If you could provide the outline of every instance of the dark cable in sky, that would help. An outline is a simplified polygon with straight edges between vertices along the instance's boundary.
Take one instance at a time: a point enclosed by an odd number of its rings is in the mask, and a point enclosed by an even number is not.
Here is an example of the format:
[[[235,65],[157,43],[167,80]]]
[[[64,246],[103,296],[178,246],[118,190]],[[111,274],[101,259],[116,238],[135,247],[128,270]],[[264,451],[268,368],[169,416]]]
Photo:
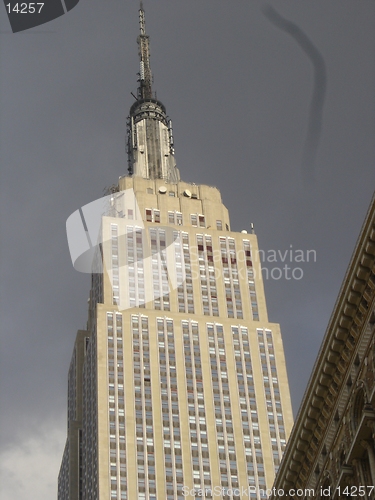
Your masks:
[[[317,48],[304,32],[294,23],[284,18],[271,6],[267,5],[263,10],[264,14],[273,24],[293,37],[312,62],[314,69],[314,82],[313,91],[310,104],[308,126],[302,158],[302,170],[303,178],[306,183],[314,180],[314,168],[322,127],[323,110],[325,95],[327,78],[326,73],[326,65],[323,56]]]

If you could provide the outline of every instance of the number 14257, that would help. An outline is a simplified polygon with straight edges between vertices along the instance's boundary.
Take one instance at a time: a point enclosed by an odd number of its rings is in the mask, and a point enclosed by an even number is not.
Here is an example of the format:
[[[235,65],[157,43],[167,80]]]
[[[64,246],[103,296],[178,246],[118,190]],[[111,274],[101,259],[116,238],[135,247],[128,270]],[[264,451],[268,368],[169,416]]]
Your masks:
[[[17,3],[12,7],[10,3],[6,5],[8,12],[9,13],[13,13],[12,12],[21,14],[24,13],[31,13],[29,14],[36,13],[40,13],[44,5],[44,3]]]

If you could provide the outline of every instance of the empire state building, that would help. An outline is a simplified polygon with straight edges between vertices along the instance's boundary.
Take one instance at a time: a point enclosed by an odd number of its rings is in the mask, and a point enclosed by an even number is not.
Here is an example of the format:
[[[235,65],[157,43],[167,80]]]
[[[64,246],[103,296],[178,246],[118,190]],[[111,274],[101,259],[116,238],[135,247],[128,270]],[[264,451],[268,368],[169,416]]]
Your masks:
[[[266,489],[272,486],[292,425],[292,413],[280,326],[268,321],[256,236],[252,231],[232,232],[228,212],[216,187],[184,183],[176,166],[172,125],[165,108],[153,92],[148,39],[142,3],[139,13],[140,29],[138,40],[140,63],[138,91],[128,119],[128,175],[121,177],[103,199],[96,240],[90,232],[90,204],[80,209],[82,229],[91,237],[91,251],[76,259],[75,267],[84,266],[89,256],[92,275],[87,329],[78,331],[68,375],[68,432],[58,482],[58,500],[181,500],[185,498],[256,499],[266,498]]]

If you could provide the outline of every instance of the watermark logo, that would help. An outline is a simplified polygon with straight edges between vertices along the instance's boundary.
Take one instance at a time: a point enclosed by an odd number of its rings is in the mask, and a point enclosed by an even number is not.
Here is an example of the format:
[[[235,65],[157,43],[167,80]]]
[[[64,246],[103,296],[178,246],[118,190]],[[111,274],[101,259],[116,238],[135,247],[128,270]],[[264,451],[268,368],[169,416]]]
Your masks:
[[[265,489],[254,486],[228,488],[217,485],[211,488],[190,488],[187,486],[182,486],[182,494],[184,498],[192,498],[194,499],[198,497],[206,498],[206,496],[214,497],[244,498],[254,498],[254,496],[264,498],[269,498],[272,496],[275,498],[280,498],[284,497],[291,498],[313,498],[315,495],[315,490],[311,488],[285,490],[281,488],[269,488]],[[322,496],[326,496],[324,492]]]
[[[129,189],[105,196],[86,205],[77,210],[67,219],[66,226],[68,243],[73,266],[77,271],[92,274],[106,273],[110,281],[115,303],[120,310],[142,305],[165,296],[182,285],[185,280],[183,268],[179,273],[175,265],[175,256],[176,248],[181,252],[180,232],[174,230],[170,227],[157,224],[157,228],[146,229],[139,208],[134,191]],[[120,271],[122,276],[128,277],[127,290],[121,290]],[[119,248],[126,248],[128,253],[124,258],[119,252]],[[103,217],[111,218],[103,224]],[[152,269],[148,280],[146,273]],[[132,293],[134,301],[129,300]],[[125,224],[118,222],[125,219]]]
[[[260,249],[256,252],[255,257],[261,264],[262,274],[263,279],[269,280],[270,279],[277,281],[281,279],[290,280],[301,280],[304,275],[303,265],[311,263],[315,263],[317,258],[316,250],[312,249],[307,250],[299,249],[295,249],[292,244],[288,248],[283,250],[277,249],[272,249],[266,250]]]
[[[4,4],[10,23],[13,33],[23,31],[49,22],[63,15],[72,9],[78,4],[79,0],[47,0],[35,2],[25,2],[13,0],[4,0]]]

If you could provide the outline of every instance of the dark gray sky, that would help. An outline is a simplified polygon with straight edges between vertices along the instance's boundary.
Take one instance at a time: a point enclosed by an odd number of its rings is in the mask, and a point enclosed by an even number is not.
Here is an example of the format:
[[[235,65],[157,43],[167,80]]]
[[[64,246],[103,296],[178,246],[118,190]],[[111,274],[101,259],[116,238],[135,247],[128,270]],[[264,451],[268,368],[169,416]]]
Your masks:
[[[293,405],[296,413],[374,188],[374,73],[375,3],[371,0],[276,0],[268,2],[285,18],[298,25],[322,54],[328,75],[320,143],[316,158],[314,183],[303,182],[302,161],[314,81],[314,65],[295,40],[270,22],[262,12],[263,0],[157,0],[145,0],[147,32],[151,37],[151,61],[157,93],[173,121],[177,163],[184,181],[217,185],[230,212],[233,230],[248,229],[253,221],[261,249],[285,252],[288,248],[316,251],[316,262],[292,264],[303,268],[302,280],[265,280],[265,287],[270,320],[281,323]],[[1,205],[2,221],[1,286],[1,463],[4,473],[1,500],[55,499],[57,475],[65,439],[67,376],[76,330],[86,325],[89,276],[76,272],[71,265],[65,233],[65,219],[79,207],[100,197],[104,189],[126,173],[125,138],[126,117],[136,88],[138,16],[138,3],[119,0],[83,0],[67,15],[30,31],[12,35],[5,12],[1,8]],[[266,263],[270,270],[282,263]]]

